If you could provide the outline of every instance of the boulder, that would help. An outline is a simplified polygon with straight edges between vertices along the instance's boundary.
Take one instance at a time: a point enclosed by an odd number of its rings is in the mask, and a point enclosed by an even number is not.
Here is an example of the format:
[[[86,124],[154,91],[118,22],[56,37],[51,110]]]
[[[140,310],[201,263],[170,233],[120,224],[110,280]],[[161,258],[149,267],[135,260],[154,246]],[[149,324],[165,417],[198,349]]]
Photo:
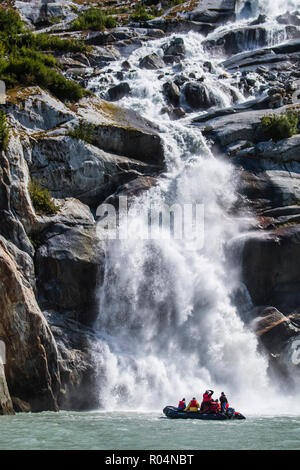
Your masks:
[[[75,118],[74,113],[64,104],[39,87],[34,87],[22,88],[16,91],[11,91],[7,92],[6,110],[8,117],[12,116],[15,120],[13,123],[16,121],[29,131],[46,130],[52,129]]]
[[[270,113],[270,109],[244,110],[246,112],[235,112],[234,108],[228,108],[226,115],[213,118],[201,124],[202,119],[199,120],[199,124],[195,123],[195,124],[200,126],[204,134],[223,148],[239,140],[246,140],[252,142],[254,142],[258,135],[256,135],[256,130],[261,121],[262,117]],[[272,110],[272,114],[280,114],[290,108],[287,106],[283,106],[283,107]]]
[[[58,398],[58,402],[60,409],[82,411],[99,409],[101,405],[99,402],[99,394],[98,390],[99,384],[97,373],[97,360],[102,361],[101,351],[99,351],[99,343],[92,328],[87,327],[83,324],[73,320],[73,316],[66,313],[62,316],[60,312],[50,311],[45,311],[44,313],[57,344],[58,350],[58,359],[61,381],[61,390]]]
[[[113,62],[120,59],[121,56],[119,50],[112,46],[103,46],[105,47],[94,46],[91,52],[87,53],[87,57],[91,66],[94,67],[101,67],[111,62]]]
[[[284,226],[268,232],[254,234],[245,242],[242,259],[243,279],[251,296],[253,302],[257,305],[271,305],[287,315],[294,310],[299,309],[300,305],[300,270],[298,260],[300,253],[300,225],[292,225],[290,226]]]
[[[129,109],[123,108],[95,97],[82,99],[77,109],[77,116],[95,126],[94,139],[95,145],[107,152],[111,152],[123,156],[134,159],[164,168],[165,164],[163,143],[157,128],[153,123],[146,119],[141,117],[138,113]]]
[[[254,319],[252,323],[252,326],[260,340],[269,352],[273,354],[277,354],[281,352],[286,342],[291,338],[296,336],[300,333],[300,329],[294,326],[291,321],[274,307],[268,307],[259,313],[259,316]]]
[[[152,53],[140,59],[139,63],[139,67],[151,70],[159,69],[164,68],[165,64],[162,58],[155,53]]]
[[[50,190],[53,197],[60,198],[72,197],[92,206],[96,206],[111,193],[115,191],[120,184],[124,183],[140,174],[153,171],[151,166],[138,161],[106,152],[95,146],[70,136],[46,136],[32,142],[32,150],[30,171],[33,178],[42,182],[42,184]]]
[[[251,147],[246,148],[238,152],[237,152],[236,156],[242,158],[252,158],[271,159],[278,163],[284,162],[295,161],[300,162],[300,134],[293,136],[289,138],[283,139],[277,142],[274,142],[271,140],[267,142],[261,142]]]
[[[75,319],[85,324],[92,323],[97,314],[96,287],[101,278],[102,253],[97,248],[97,240],[95,226],[82,226],[78,225],[73,227],[60,224],[53,224],[41,234],[40,246],[36,253],[36,271],[40,305],[46,309],[51,309],[62,312],[68,310],[74,312]]]
[[[141,196],[144,192],[156,186],[160,181],[156,178],[148,176],[142,176],[131,181],[123,185],[112,195],[108,197],[104,202],[108,204],[113,204],[117,209],[119,206],[118,201],[118,197],[125,196],[128,198],[129,202],[137,197]]]
[[[266,26],[260,25],[250,25],[231,30],[227,32],[223,32],[213,35],[213,37],[203,42],[204,48],[210,51],[214,51],[220,53],[224,53],[230,56],[241,53],[248,49],[258,49],[266,47],[269,45],[269,28],[267,24]],[[297,39],[299,36],[299,31],[295,28],[286,26],[288,27],[284,27],[286,39]],[[274,43],[281,42],[282,31],[273,31],[273,39]]]
[[[274,67],[274,64],[278,63],[282,65],[282,69],[285,70],[289,68],[290,64],[299,60],[300,44],[300,39],[295,39],[273,46],[271,46],[248,52],[243,52],[227,59],[221,63],[222,66],[232,71],[237,69],[242,70],[245,68],[249,69],[260,66],[268,67]]]
[[[169,81],[170,82],[165,82],[163,85],[163,90],[164,94],[169,102],[174,105],[176,106],[179,104],[180,96],[180,91],[177,85],[173,82]]]
[[[112,101],[116,101],[121,99],[126,96],[130,94],[131,90],[131,88],[127,82],[123,82],[109,89],[108,92],[109,100]]]
[[[199,0],[201,1],[195,2],[197,6],[191,9],[187,9],[185,13],[188,19],[198,22],[211,23],[216,24],[214,23],[220,24],[225,23],[229,21],[234,21],[235,17],[236,5],[236,0]],[[183,11],[185,11],[184,6],[182,7]]]
[[[287,24],[296,26],[300,26],[300,11],[288,12],[288,11],[283,14],[278,16],[276,19],[278,23],[283,24]]]
[[[205,84],[196,82],[190,82],[185,85],[183,90],[186,101],[189,106],[194,109],[206,109],[217,104],[217,100],[215,96],[212,91],[208,89],[208,88]]]
[[[184,44],[184,40],[181,38],[173,38],[171,41],[166,44],[162,46],[164,52],[164,56],[177,56],[184,57],[186,53],[185,45]]]
[[[282,206],[289,206],[298,204],[300,196],[300,164],[294,161],[283,163],[278,163],[269,159],[247,158],[238,158],[236,157],[231,160],[238,168],[243,170],[240,173],[240,186],[239,190],[243,195],[247,197],[248,202],[260,212],[264,211]]]

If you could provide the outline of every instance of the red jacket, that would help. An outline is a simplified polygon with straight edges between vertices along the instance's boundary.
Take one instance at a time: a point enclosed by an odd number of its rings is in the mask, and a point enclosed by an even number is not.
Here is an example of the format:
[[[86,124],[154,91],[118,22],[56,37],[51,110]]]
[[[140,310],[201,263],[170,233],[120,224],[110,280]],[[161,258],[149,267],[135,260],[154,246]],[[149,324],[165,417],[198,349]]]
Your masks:
[[[203,402],[208,402],[212,401],[211,395],[207,393],[204,393],[203,396]]]

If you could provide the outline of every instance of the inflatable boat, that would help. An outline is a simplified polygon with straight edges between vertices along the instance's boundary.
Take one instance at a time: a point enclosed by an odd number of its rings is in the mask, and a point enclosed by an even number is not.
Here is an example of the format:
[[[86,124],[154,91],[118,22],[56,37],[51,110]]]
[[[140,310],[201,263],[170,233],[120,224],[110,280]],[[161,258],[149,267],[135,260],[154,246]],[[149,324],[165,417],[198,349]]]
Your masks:
[[[175,407],[171,406],[166,406],[163,411],[167,418],[176,419],[189,419],[212,420],[232,420],[230,419],[240,420],[247,419],[241,413],[237,412],[232,408],[227,409],[226,413],[204,413],[200,412],[180,411]]]

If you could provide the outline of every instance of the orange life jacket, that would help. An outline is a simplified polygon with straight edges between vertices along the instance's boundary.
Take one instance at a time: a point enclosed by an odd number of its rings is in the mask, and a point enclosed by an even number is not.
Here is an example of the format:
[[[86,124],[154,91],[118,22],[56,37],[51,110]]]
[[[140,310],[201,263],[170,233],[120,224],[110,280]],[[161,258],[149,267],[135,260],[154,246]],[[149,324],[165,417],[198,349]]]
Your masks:
[[[198,405],[196,400],[191,400],[190,408],[191,407],[199,408],[198,407]]]
[[[185,409],[186,407],[186,405],[184,401],[179,401],[178,408],[182,408]]]
[[[216,402],[214,402],[212,401],[209,408],[209,411],[216,412],[217,412],[219,408],[219,404]]]

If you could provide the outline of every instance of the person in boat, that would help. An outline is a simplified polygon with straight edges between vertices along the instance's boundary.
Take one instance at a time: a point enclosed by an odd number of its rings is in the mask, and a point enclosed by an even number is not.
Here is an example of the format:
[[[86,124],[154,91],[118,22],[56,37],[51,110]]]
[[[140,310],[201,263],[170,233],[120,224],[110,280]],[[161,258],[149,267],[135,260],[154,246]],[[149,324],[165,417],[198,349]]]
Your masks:
[[[210,402],[212,401],[212,396],[214,392],[213,390],[206,390],[204,394],[203,395],[203,400],[201,404],[200,411],[203,412],[204,412],[209,409]]]
[[[220,409],[221,407],[219,402],[217,398],[216,400],[212,400],[210,401],[208,410],[205,412],[210,413],[216,413],[216,414],[220,412]]]
[[[223,391],[222,393],[221,391],[221,395],[219,399],[220,400],[221,408],[221,412],[225,413],[227,409],[229,406],[229,404],[226,396]]]
[[[194,396],[193,398],[185,409],[184,411],[197,412],[200,407],[200,406],[198,402]]]
[[[186,407],[186,401],[184,397],[183,399],[179,401],[178,408],[177,406],[178,411],[184,411]]]

